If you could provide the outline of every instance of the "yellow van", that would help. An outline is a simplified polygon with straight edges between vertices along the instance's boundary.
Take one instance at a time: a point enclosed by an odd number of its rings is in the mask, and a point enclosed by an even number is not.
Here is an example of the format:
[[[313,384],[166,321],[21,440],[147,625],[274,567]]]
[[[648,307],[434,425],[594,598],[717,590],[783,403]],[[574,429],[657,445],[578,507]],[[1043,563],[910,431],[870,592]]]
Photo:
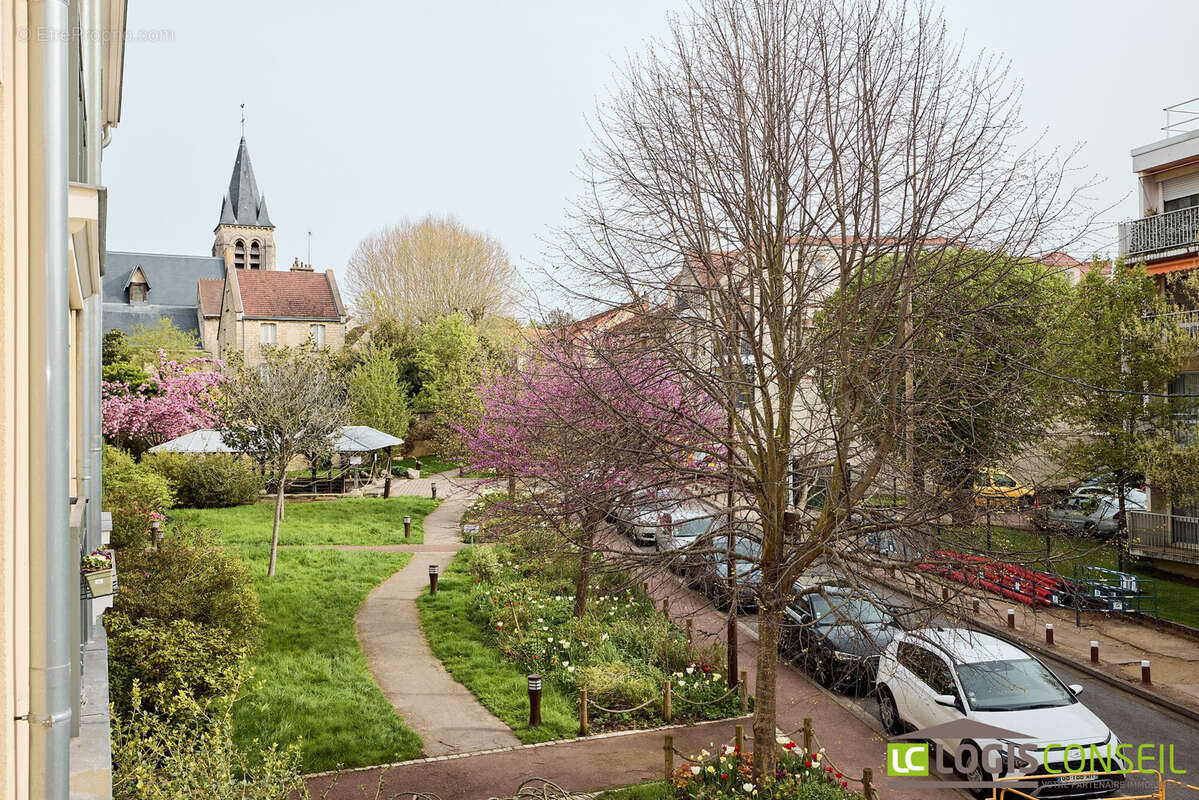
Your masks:
[[[974,485],[975,502],[979,506],[989,506],[993,508],[1020,507],[1031,505],[1035,491],[1030,487],[1022,485],[1007,473],[996,469],[988,469],[976,474]]]

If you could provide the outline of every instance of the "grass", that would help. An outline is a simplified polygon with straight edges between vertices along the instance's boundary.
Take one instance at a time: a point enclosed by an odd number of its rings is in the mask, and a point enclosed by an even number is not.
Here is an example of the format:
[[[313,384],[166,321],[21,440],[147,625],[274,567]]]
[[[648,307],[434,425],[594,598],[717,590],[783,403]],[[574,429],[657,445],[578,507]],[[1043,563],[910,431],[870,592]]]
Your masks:
[[[410,496],[397,496],[384,500],[380,498],[350,498],[332,501],[292,502],[286,503],[286,516],[280,530],[280,544],[285,546],[308,545],[373,545],[423,542],[423,517],[436,508],[440,501]],[[173,518],[222,531],[225,544],[239,546],[251,546],[269,543],[272,526],[274,503],[263,503],[222,509],[181,509],[170,512]],[[403,537],[403,518],[406,514],[412,517],[412,538],[405,541]]]
[[[671,786],[664,781],[653,781],[601,792],[597,795],[595,800],[672,800],[674,794]]]
[[[461,462],[449,459],[437,454],[432,454],[416,458],[410,457],[392,461],[393,471],[400,470],[415,469],[418,459],[421,464],[421,477],[426,478],[442,472],[460,469]]]
[[[566,694],[550,680],[543,683],[542,708],[542,726],[530,729],[528,722],[527,675],[517,664],[504,658],[492,641],[485,637],[480,622],[472,618],[470,606],[471,577],[467,570],[470,548],[460,551],[439,579],[439,593],[435,596],[422,595],[418,600],[422,626],[432,650],[455,680],[470,689],[484,706],[511,728],[523,744],[574,737],[578,731],[575,697]]]
[[[266,578],[267,547],[242,550],[252,572],[265,620],[261,644],[251,661],[255,677],[234,706],[234,736],[236,744],[301,742],[304,772],[391,762],[415,758],[421,754],[421,740],[396,713],[372,679],[355,635],[354,617],[368,592],[411,560],[409,553],[348,552],[299,548],[280,551],[275,578]]]
[[[421,497],[348,499],[326,502],[288,503],[279,541],[292,547],[279,549],[276,577],[266,578],[273,504],[262,504],[222,509],[190,509],[171,512],[175,518],[222,531],[225,545],[240,555],[250,568],[264,618],[261,643],[250,660],[255,675],[234,706],[234,737],[236,744],[300,742],[305,772],[392,762],[420,756],[421,738],[404,724],[372,679],[355,635],[355,616],[368,593],[410,561],[411,553],[349,552],[311,547],[318,544],[381,544],[402,541],[402,516],[412,515],[414,541],[422,541],[422,520],[438,503]]]
[[[1070,577],[1074,575],[1075,565],[1092,566],[1115,570],[1118,562],[1115,546],[1111,543],[1089,538],[1053,533],[1049,533],[1050,557],[1046,563],[1046,533],[992,526],[990,552],[1001,558],[1007,557],[1040,568],[1045,568],[1047,562],[1050,571]],[[1172,578],[1133,561],[1131,565],[1126,560],[1125,571],[1154,581],[1158,597],[1159,615],[1165,619],[1199,628],[1199,585],[1185,580]],[[985,527],[975,527],[967,530],[972,546],[981,552],[987,549]]]

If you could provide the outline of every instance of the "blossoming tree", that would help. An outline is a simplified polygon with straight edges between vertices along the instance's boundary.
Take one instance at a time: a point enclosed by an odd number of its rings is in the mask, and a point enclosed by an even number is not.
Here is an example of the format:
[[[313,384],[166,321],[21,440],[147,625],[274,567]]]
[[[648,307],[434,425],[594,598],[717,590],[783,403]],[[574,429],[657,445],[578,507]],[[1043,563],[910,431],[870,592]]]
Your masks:
[[[534,518],[565,534],[580,553],[575,602],[575,617],[585,614],[597,529],[613,500],[641,488],[676,485],[701,477],[704,467],[693,456],[709,435],[712,415],[688,396],[676,373],[655,356],[636,349],[609,347],[607,343],[555,340],[538,347],[513,374],[495,374],[478,389],[482,412],[476,421],[460,430],[474,468],[495,470],[499,477],[519,475],[527,491],[509,497],[505,505],[525,519]]]
[[[224,378],[219,371],[221,363],[207,358],[194,358],[184,361],[172,359],[162,350],[158,350],[158,363],[152,367],[148,380],[136,386],[120,381],[103,382],[103,432],[112,442],[137,453],[157,444],[195,430],[213,426],[216,421],[216,397]]]

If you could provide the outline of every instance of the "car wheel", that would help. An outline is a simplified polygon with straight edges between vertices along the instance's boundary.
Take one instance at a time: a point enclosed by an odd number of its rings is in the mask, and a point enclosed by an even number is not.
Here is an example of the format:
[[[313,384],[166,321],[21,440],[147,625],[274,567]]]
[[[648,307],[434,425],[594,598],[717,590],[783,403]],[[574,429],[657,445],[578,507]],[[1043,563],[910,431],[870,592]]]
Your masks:
[[[994,777],[984,769],[981,763],[982,752],[974,741],[966,740],[961,743],[961,749],[973,749],[975,756],[973,768],[965,772],[958,772],[959,777],[964,781],[974,784],[983,784],[990,783]],[[984,787],[980,785],[969,789],[970,793],[977,798],[992,797],[993,791],[991,787]]]
[[[891,735],[899,735],[907,728],[906,724],[900,717],[894,697],[888,688],[884,685],[880,685],[878,689],[878,700],[880,720],[886,732]]]
[[[1083,525],[1082,531],[1083,535],[1089,537],[1097,537],[1098,533],[1098,528],[1095,522],[1088,522]]]

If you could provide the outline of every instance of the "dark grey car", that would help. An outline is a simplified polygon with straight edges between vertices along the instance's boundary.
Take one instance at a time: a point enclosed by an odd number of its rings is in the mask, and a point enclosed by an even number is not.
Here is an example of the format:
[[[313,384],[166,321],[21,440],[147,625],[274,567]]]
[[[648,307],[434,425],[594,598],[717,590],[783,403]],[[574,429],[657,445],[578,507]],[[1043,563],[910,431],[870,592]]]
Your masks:
[[[816,681],[827,688],[857,694],[865,691],[874,684],[880,655],[900,629],[894,617],[874,602],[849,587],[827,586],[817,593],[802,585],[796,584],[792,601],[786,608],[780,647],[803,665]]]
[[[697,542],[692,547],[695,553],[689,560],[684,574],[688,581],[712,598],[714,605],[722,611],[734,603],[731,593],[728,552],[729,539],[726,533],[721,532]],[[760,541],[752,530],[739,530],[733,541],[734,553],[733,559],[736,571],[736,602],[738,610],[753,610],[757,608],[761,574],[760,565],[762,551]]]

